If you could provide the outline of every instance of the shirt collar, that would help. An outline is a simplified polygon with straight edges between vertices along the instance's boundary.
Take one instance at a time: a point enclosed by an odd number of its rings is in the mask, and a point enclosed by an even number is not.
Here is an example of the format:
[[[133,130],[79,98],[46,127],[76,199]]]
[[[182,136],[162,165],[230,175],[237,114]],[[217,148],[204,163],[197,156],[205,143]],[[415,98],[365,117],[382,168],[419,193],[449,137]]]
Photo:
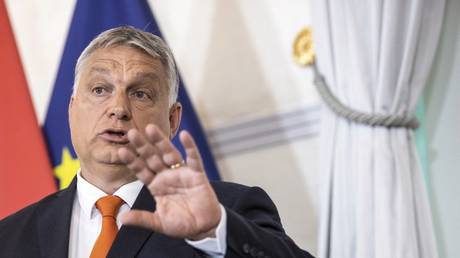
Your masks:
[[[95,214],[96,209],[95,204],[98,199],[102,197],[107,196],[107,194],[95,186],[90,183],[81,176],[81,171],[78,171],[77,176],[77,198],[81,208],[85,216],[89,219],[93,218]],[[129,207],[131,209],[135,201],[143,186],[143,182],[137,180],[122,186],[113,194],[121,198]]]

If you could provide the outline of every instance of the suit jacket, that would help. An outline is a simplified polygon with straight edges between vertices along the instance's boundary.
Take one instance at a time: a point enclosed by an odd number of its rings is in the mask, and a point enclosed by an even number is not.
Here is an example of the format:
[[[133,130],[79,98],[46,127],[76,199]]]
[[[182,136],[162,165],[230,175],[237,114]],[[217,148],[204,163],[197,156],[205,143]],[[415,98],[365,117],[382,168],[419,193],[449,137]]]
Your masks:
[[[225,207],[227,214],[227,252],[226,257],[313,257],[298,247],[284,232],[275,206],[268,196],[262,189],[255,187],[248,187],[232,183],[218,182],[211,182],[221,204]],[[75,178],[68,188],[52,194],[45,198],[0,221],[0,258],[63,258],[68,256],[69,233],[73,202],[76,191],[76,182]],[[133,226],[122,226],[107,257],[119,258],[146,257],[176,258],[185,257],[206,257],[202,252],[193,248],[182,239],[175,239],[159,233]],[[155,202],[148,190],[144,186],[134,204],[132,209],[155,210]]]

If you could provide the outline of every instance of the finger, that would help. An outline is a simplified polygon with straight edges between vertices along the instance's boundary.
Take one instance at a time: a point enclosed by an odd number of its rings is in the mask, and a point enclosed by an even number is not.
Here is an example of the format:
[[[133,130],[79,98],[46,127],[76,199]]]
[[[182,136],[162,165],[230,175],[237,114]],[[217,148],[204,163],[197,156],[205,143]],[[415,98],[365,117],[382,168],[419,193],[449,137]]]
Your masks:
[[[137,153],[144,159],[149,157],[156,153],[155,147],[150,144],[136,129],[130,129],[127,134],[129,141],[132,145]]]
[[[189,167],[194,170],[204,172],[204,169],[202,160],[197,146],[193,138],[190,134],[190,133],[184,130],[182,131],[181,131],[179,136],[182,144],[186,152],[186,156],[187,158],[186,162]]]
[[[153,213],[148,211],[136,210],[131,210],[123,215],[121,218],[121,221],[123,225],[128,225],[141,227],[158,232],[162,233],[163,231],[162,225],[160,220],[158,217],[157,213]]]
[[[147,138],[153,146],[154,146],[158,149],[163,161],[167,166],[171,166],[178,163],[182,163],[183,159],[180,153],[172,143],[169,138],[164,135],[159,128],[154,125],[150,124],[146,126],[146,132]]]
[[[133,147],[140,157],[144,159],[149,169],[156,173],[158,173],[163,170],[167,168],[164,164],[160,156],[160,151],[154,146],[148,142],[146,138],[140,134],[137,130],[133,129],[128,131],[128,138]]]
[[[150,184],[153,179],[155,175],[146,165],[144,161],[135,155],[133,151],[123,147],[118,150],[118,155],[120,158],[126,165],[130,170],[134,172],[137,178],[147,185]]]

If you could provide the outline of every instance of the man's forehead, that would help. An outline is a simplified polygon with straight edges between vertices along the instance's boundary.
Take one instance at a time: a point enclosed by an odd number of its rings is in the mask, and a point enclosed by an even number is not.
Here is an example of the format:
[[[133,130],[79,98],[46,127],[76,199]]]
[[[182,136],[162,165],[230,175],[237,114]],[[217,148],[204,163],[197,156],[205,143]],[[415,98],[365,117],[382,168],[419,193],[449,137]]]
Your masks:
[[[136,69],[132,71],[132,76],[134,79],[141,80],[156,80],[160,79],[158,74],[153,67],[149,67],[148,69]],[[97,62],[89,67],[88,75],[92,76],[96,76],[100,75],[105,76],[109,76],[112,74],[113,70],[106,67],[102,65],[98,65]]]
[[[160,60],[151,56],[140,50],[132,47],[124,46],[118,46],[114,47],[110,47],[102,48],[95,50],[88,58],[88,64],[97,64],[110,67],[124,66],[128,67],[137,66],[145,66],[161,67],[162,65]]]
[[[96,59],[88,62],[86,66],[89,73],[105,74],[110,74],[111,72],[115,72],[120,70],[129,71],[135,73],[156,73],[163,72],[161,65],[155,63],[147,62],[149,63],[135,61],[117,62],[119,61],[108,59]]]
[[[92,67],[95,66],[101,67],[105,67],[105,69],[121,67],[126,68],[132,68],[136,67],[143,68],[150,68],[148,67],[155,68],[161,66],[161,62],[157,59],[151,58],[147,56],[141,58],[134,56],[126,56],[118,54],[109,54],[99,55],[95,54],[89,58],[87,64]]]

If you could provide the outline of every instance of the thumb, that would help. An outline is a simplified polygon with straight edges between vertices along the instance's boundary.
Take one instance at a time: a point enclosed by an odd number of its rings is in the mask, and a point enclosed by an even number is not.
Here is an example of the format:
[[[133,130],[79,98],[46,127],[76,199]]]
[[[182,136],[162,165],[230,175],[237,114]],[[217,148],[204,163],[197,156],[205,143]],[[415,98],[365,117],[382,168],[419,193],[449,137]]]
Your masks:
[[[131,210],[126,213],[121,217],[121,221],[123,225],[137,226],[140,227],[159,232],[163,232],[162,229],[162,225],[160,220],[156,212],[153,212],[141,210]]]

